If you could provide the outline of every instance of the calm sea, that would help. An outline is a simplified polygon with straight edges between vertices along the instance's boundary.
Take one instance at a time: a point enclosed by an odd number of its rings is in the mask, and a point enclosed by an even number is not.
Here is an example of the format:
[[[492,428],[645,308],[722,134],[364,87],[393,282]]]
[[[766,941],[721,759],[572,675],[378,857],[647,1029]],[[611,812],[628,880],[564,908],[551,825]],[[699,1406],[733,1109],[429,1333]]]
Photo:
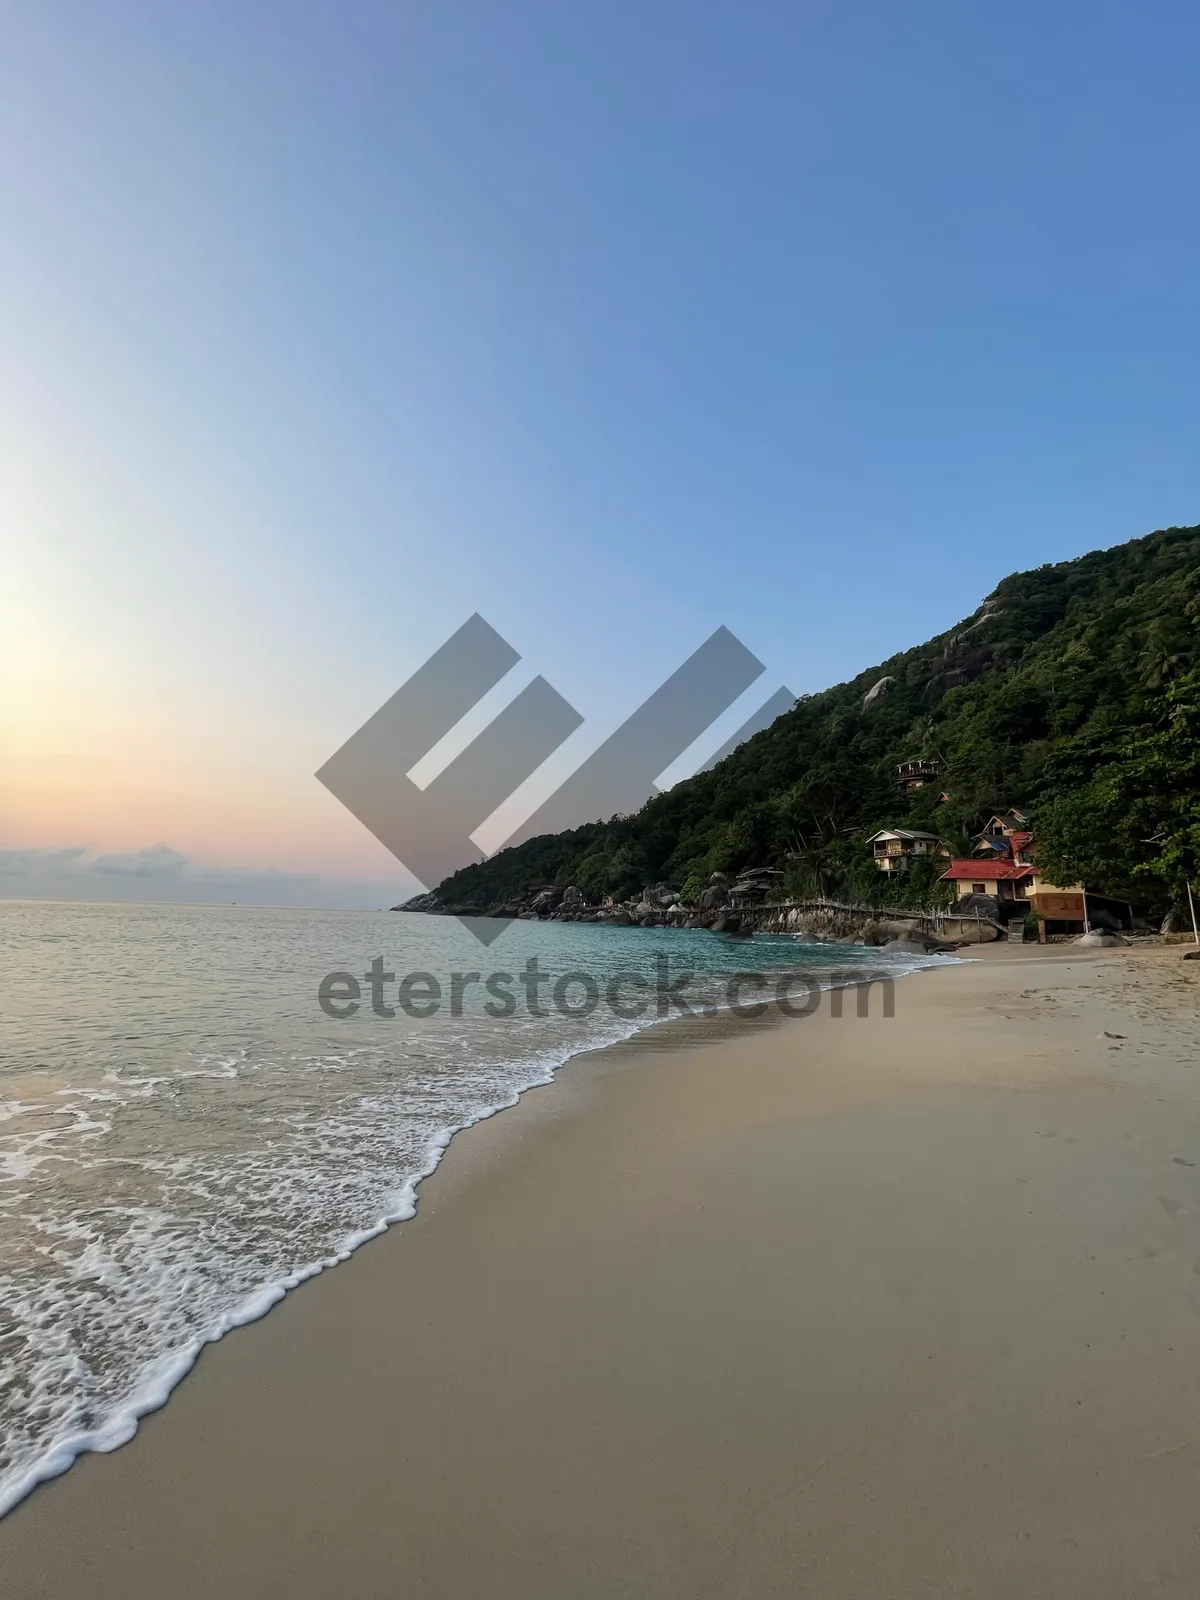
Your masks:
[[[827,986],[833,973],[880,962],[877,953],[768,937],[739,942],[704,933],[515,923],[487,950],[453,920],[384,913],[0,902],[3,1026],[0,1042],[0,1514],[85,1449],[110,1449],[130,1438],[139,1416],[162,1402],[208,1340],[264,1313],[285,1291],[414,1210],[415,1184],[433,1169],[451,1134],[511,1103],[577,1052],[628,1036],[645,1022],[614,1016],[604,1000],[588,1012],[588,982],[578,978],[561,993],[575,1017],[554,1006],[553,981],[582,973],[601,993],[617,971],[658,982],[661,963],[699,975],[688,996],[721,1001],[729,971],[803,969]],[[439,979],[446,1001],[433,1017],[377,1016],[364,977],[377,955],[397,978],[420,970]],[[451,1012],[450,973],[504,969],[517,977],[512,1016],[488,1015],[505,1006],[476,983]],[[317,1003],[321,980],[335,971],[355,975],[363,991],[357,1012],[339,1021]],[[538,986],[531,1015],[521,974],[532,957],[550,981]],[[626,1010],[635,994],[629,978],[617,992]],[[430,992],[423,979],[412,988],[415,1009]],[[383,995],[395,1008],[395,983]]]

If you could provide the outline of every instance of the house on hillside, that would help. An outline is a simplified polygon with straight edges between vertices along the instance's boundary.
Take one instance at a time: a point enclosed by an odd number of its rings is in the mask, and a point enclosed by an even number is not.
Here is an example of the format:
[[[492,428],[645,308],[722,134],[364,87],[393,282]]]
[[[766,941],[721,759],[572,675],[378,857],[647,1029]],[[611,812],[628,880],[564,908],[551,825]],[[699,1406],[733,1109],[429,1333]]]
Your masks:
[[[1015,809],[992,817],[975,840],[972,858],[953,860],[941,880],[954,885],[959,899],[969,895],[991,895],[996,901],[997,916],[1004,920],[1032,912],[1039,917],[1043,935],[1069,935],[1083,932],[1093,918],[1106,926],[1129,928],[1133,924],[1129,904],[1089,892],[1080,884],[1062,886],[1052,883],[1036,866],[1036,845],[1025,814]]]
[[[781,868],[744,868],[738,875],[737,881],[729,888],[730,905],[738,909],[762,904],[783,874]]]
[[[1031,864],[1029,850],[1034,836],[1028,830],[1013,830],[1000,834],[986,830],[975,838],[972,855],[986,859],[1003,859],[1026,865]]]
[[[976,836],[978,841],[996,841],[1006,843],[1014,834],[1026,831],[1029,826],[1028,818],[1024,813],[1016,808],[1011,808],[1007,811],[992,816],[980,834]]]
[[[933,760],[913,759],[899,764],[895,770],[896,781],[903,793],[910,793],[937,779],[940,773],[939,763]]]
[[[1017,863],[1009,859],[967,859],[952,859],[948,869],[941,874],[941,880],[954,886],[958,898],[970,895],[990,895],[1000,902],[1027,901],[1030,885],[1034,876],[1034,868],[1030,865]]]
[[[915,859],[942,853],[944,849],[936,835],[924,831],[897,828],[882,830],[866,842],[872,846],[875,864],[878,870],[891,874],[907,872]]]

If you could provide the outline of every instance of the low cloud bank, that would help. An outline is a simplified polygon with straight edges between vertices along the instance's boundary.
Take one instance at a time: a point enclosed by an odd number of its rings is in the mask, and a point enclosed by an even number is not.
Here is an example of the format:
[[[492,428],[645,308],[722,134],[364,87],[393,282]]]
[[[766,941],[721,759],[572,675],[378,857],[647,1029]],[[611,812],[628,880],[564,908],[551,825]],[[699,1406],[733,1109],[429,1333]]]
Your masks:
[[[0,849],[0,898],[34,898],[115,902],[212,903],[232,902],[287,907],[383,908],[397,903],[412,891],[401,882],[368,882],[336,879],[268,869],[236,868],[196,864],[185,854],[163,843],[138,851],[95,855],[85,846],[31,849]]]

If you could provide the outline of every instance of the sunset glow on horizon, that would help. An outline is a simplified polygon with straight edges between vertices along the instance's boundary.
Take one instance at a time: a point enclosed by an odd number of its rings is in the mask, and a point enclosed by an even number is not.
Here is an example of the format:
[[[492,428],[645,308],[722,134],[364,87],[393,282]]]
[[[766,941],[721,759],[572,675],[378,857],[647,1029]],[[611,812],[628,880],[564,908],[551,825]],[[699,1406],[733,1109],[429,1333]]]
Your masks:
[[[682,57],[676,18],[654,6],[557,15],[374,5],[270,7],[89,7],[63,0],[9,18],[0,78],[6,135],[0,142],[0,689],[0,893],[36,889],[26,852],[171,853],[207,867],[325,882],[331,901],[366,905],[416,888],[404,870],[313,778],[318,766],[475,610],[586,718],[564,758],[578,759],[721,624],[802,693],[839,681],[968,617],[1003,574],[1197,518],[1200,223],[1187,205],[1197,17],[1179,6],[1142,29],[1106,10],[1081,33],[1028,6],[999,18],[939,5],[918,17],[769,6],[692,16]]]

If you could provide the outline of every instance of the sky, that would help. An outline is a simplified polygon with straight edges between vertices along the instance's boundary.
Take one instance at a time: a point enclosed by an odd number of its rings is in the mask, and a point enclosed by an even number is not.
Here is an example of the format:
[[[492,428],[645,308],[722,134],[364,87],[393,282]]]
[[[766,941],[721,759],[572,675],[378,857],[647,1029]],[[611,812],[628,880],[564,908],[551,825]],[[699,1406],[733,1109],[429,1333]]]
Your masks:
[[[478,841],[487,849],[721,624],[759,656],[767,671],[692,753],[697,765],[781,682],[801,694],[841,680],[968,617],[1004,574],[1200,518],[1200,207],[1197,202],[1200,10],[1179,0],[993,6],[865,0],[668,4],[430,3],[38,0],[0,13],[0,894],[384,905],[417,885],[312,774],[467,617],[478,610],[522,656],[474,725],[540,673],[584,716],[583,726]]]

